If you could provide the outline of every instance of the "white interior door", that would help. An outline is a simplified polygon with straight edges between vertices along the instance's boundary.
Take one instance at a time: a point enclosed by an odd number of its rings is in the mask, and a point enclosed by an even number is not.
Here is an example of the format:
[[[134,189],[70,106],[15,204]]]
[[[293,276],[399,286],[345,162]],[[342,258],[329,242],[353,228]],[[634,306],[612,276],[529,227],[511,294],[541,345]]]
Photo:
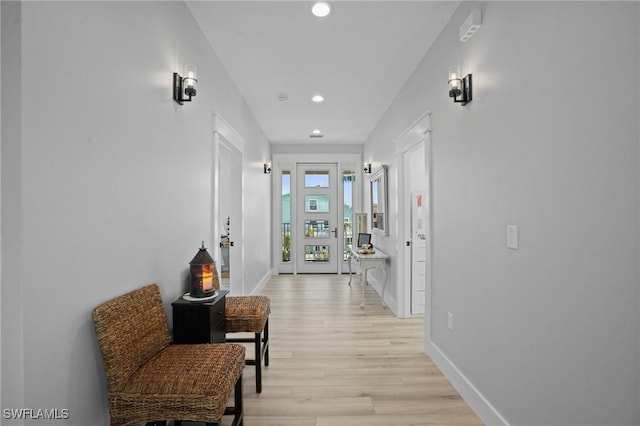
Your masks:
[[[424,300],[425,325],[425,342],[430,342],[431,288],[432,284],[431,271],[432,248],[431,215],[432,174],[431,167],[431,112],[426,112],[394,140],[395,161],[403,166],[397,168],[398,176],[398,195],[399,199],[398,228],[404,242],[403,250],[398,250],[397,268],[397,298],[398,316],[403,317],[409,316],[416,310],[417,306],[412,306],[414,300],[419,306]],[[425,239],[416,238],[413,222],[418,214],[417,204],[413,194],[423,193],[422,216]],[[424,243],[424,266],[413,259],[413,247],[414,243],[420,248]],[[417,292],[420,287],[419,280],[424,280],[424,299],[417,296]],[[417,277],[417,282],[412,276],[414,271],[424,273],[424,278]]]
[[[427,241],[429,223],[427,218],[429,202],[429,195],[427,181],[427,171],[425,167],[425,137],[413,129],[405,134],[411,136],[402,147],[402,153],[400,159],[402,163],[400,170],[401,174],[402,187],[399,191],[401,195],[399,217],[403,220],[399,225],[402,232],[405,247],[399,255],[398,264],[402,266],[399,271],[399,282],[403,284],[398,287],[398,297],[399,315],[406,316],[425,312],[426,306],[425,299],[428,282],[428,259],[429,255]]]
[[[337,170],[337,164],[327,163],[323,164],[297,164],[297,198],[296,233],[296,260],[298,273],[338,273],[338,259],[342,260],[343,254],[338,252],[338,214],[337,195],[338,191]]]
[[[425,312],[425,296],[427,263],[427,247],[426,243],[427,239],[426,228],[424,221],[424,210],[426,201],[424,192],[412,192],[411,197],[411,279],[411,314],[419,314]]]
[[[213,235],[213,245],[211,253],[216,261],[220,280],[220,285],[222,289],[230,290],[231,294],[243,294],[244,281],[243,272],[243,236],[242,213],[242,192],[243,154],[227,139],[216,133],[215,138],[214,162],[215,166],[214,175],[214,210],[212,227]]]
[[[220,190],[218,193],[219,224],[217,224],[220,231],[218,236],[219,240],[218,244],[220,252],[218,259],[218,271],[220,275],[220,288],[226,290],[230,290],[230,269],[231,227],[236,225],[232,220],[232,191]],[[218,165],[219,169],[220,184],[220,188],[230,188],[233,184],[232,168],[233,160],[233,152],[226,144],[220,144]]]

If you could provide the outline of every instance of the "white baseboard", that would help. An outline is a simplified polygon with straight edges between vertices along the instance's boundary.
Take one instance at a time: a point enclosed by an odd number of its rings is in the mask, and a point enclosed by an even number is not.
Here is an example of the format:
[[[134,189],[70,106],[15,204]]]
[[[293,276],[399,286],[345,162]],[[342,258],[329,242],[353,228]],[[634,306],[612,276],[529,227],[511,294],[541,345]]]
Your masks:
[[[370,270],[367,276],[369,285],[371,285],[378,294],[381,295],[383,288],[384,283],[379,280],[380,275],[371,272],[376,270]],[[387,285],[386,291],[384,297],[384,303],[387,308],[390,309],[395,316],[398,317],[397,301],[390,296],[389,292],[389,285]]]
[[[274,271],[270,268],[263,276],[258,284],[249,295],[260,295],[263,289],[274,274]]]
[[[387,293],[384,299],[385,301],[385,305],[394,315],[394,316],[398,317],[397,302],[396,300],[391,298],[388,293]]]
[[[426,344],[426,353],[452,384],[462,397],[480,418],[486,426],[491,426],[495,425],[506,426],[510,425],[504,418],[479,391],[457,367],[451,361],[440,349],[437,345],[430,341]]]

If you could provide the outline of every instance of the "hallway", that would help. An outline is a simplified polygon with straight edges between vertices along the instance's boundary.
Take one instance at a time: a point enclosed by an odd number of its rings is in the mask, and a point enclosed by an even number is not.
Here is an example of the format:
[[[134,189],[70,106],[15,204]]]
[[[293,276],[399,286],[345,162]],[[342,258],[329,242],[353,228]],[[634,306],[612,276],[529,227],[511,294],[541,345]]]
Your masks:
[[[270,320],[270,366],[263,370],[263,394],[255,394],[255,370],[252,366],[244,369],[246,426],[360,426],[391,425],[396,426],[441,425],[478,425],[482,423],[437,368],[424,353],[424,320],[422,316],[409,319],[398,319],[381,306],[379,295],[367,285],[365,310],[359,309],[360,297],[359,287],[348,288],[346,275],[281,275],[272,277],[261,294],[271,297],[272,309]],[[248,357],[254,352],[248,349]]]
[[[640,425],[640,1],[407,1],[340,1],[325,19],[311,15],[312,1],[168,1],[1,1],[0,262],[2,408],[68,409],[71,417],[58,425],[109,426],[107,387],[90,309],[145,284],[158,283],[166,308],[188,289],[189,261],[204,241],[221,270],[219,243],[231,216],[230,290],[233,295],[266,294],[272,297],[272,365],[266,370],[264,395],[247,391],[247,425],[361,424],[408,425],[474,423],[467,404],[486,425]],[[292,254],[307,254],[299,250],[304,229],[283,221],[282,179],[298,162],[338,164],[337,177],[354,171],[352,214],[366,213],[369,231],[374,211],[370,179],[383,164],[388,167],[386,227],[371,238],[376,249],[391,256],[386,312],[373,291],[363,312],[358,306],[359,289],[346,287],[346,276],[272,276],[297,271]],[[398,320],[407,310],[407,253],[413,246],[407,189],[429,191],[422,204],[431,264],[425,293],[431,334],[424,336],[422,319]],[[424,149],[425,188],[407,177],[404,153],[429,135],[431,149]],[[465,105],[450,98],[449,69],[472,76],[472,102]],[[174,87],[191,65],[197,67],[197,96],[182,104],[174,100]],[[461,41],[460,34],[479,12],[483,22],[471,41]],[[440,26],[426,25],[430,7],[439,9]],[[437,365],[465,398],[466,406],[433,365]],[[340,237],[342,220],[322,226]],[[428,115],[430,127],[417,125]],[[292,216],[303,207],[293,203]]]

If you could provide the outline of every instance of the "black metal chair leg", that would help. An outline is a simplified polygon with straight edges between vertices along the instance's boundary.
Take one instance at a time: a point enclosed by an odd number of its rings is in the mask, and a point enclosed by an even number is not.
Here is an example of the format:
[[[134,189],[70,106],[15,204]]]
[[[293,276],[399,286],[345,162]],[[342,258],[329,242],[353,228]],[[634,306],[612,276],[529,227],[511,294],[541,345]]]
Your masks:
[[[269,365],[269,321],[267,317],[267,320],[265,324],[263,342],[264,347],[265,345],[264,358],[264,363],[265,367]]]
[[[262,388],[262,382],[261,378],[262,374],[261,368],[262,366],[262,358],[261,337],[261,333],[255,333],[254,348],[255,346],[255,356],[256,378],[256,392],[261,394]]]
[[[244,409],[243,404],[243,392],[242,375],[235,385],[234,398],[235,413],[234,422],[239,426],[243,426]]]
[[[231,426],[243,426],[243,419],[244,415],[243,410],[243,392],[242,375],[238,380],[235,385],[234,394],[234,407],[227,407],[225,410],[225,415],[233,415],[234,417]]]

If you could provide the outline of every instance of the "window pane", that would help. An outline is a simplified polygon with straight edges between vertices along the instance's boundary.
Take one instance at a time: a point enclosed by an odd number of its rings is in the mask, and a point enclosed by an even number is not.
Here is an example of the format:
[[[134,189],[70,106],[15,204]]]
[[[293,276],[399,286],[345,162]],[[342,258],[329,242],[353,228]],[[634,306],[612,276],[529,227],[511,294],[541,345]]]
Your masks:
[[[305,245],[305,262],[329,262],[330,259],[329,246],[321,245]]]
[[[305,171],[305,187],[310,188],[317,188],[315,187],[328,188],[329,186],[329,175],[327,171]]]
[[[320,213],[325,213],[329,212],[329,195],[305,195],[305,213],[311,213],[315,212]]]
[[[330,238],[329,220],[305,220],[304,227],[304,234],[306,237],[317,238]]]
[[[290,171],[283,171],[281,180],[282,190],[282,213],[281,236],[281,240],[282,262],[291,262],[291,222],[290,224],[291,209],[290,188],[291,176]]]
[[[371,182],[371,195],[372,217],[372,228],[381,229],[381,223],[383,223],[379,220],[383,218],[379,214],[379,206],[378,202],[379,198],[379,187],[378,182],[379,181],[375,180]]]
[[[372,216],[373,223],[375,228],[377,228],[381,230],[384,230],[384,213],[380,212],[374,212]]]

